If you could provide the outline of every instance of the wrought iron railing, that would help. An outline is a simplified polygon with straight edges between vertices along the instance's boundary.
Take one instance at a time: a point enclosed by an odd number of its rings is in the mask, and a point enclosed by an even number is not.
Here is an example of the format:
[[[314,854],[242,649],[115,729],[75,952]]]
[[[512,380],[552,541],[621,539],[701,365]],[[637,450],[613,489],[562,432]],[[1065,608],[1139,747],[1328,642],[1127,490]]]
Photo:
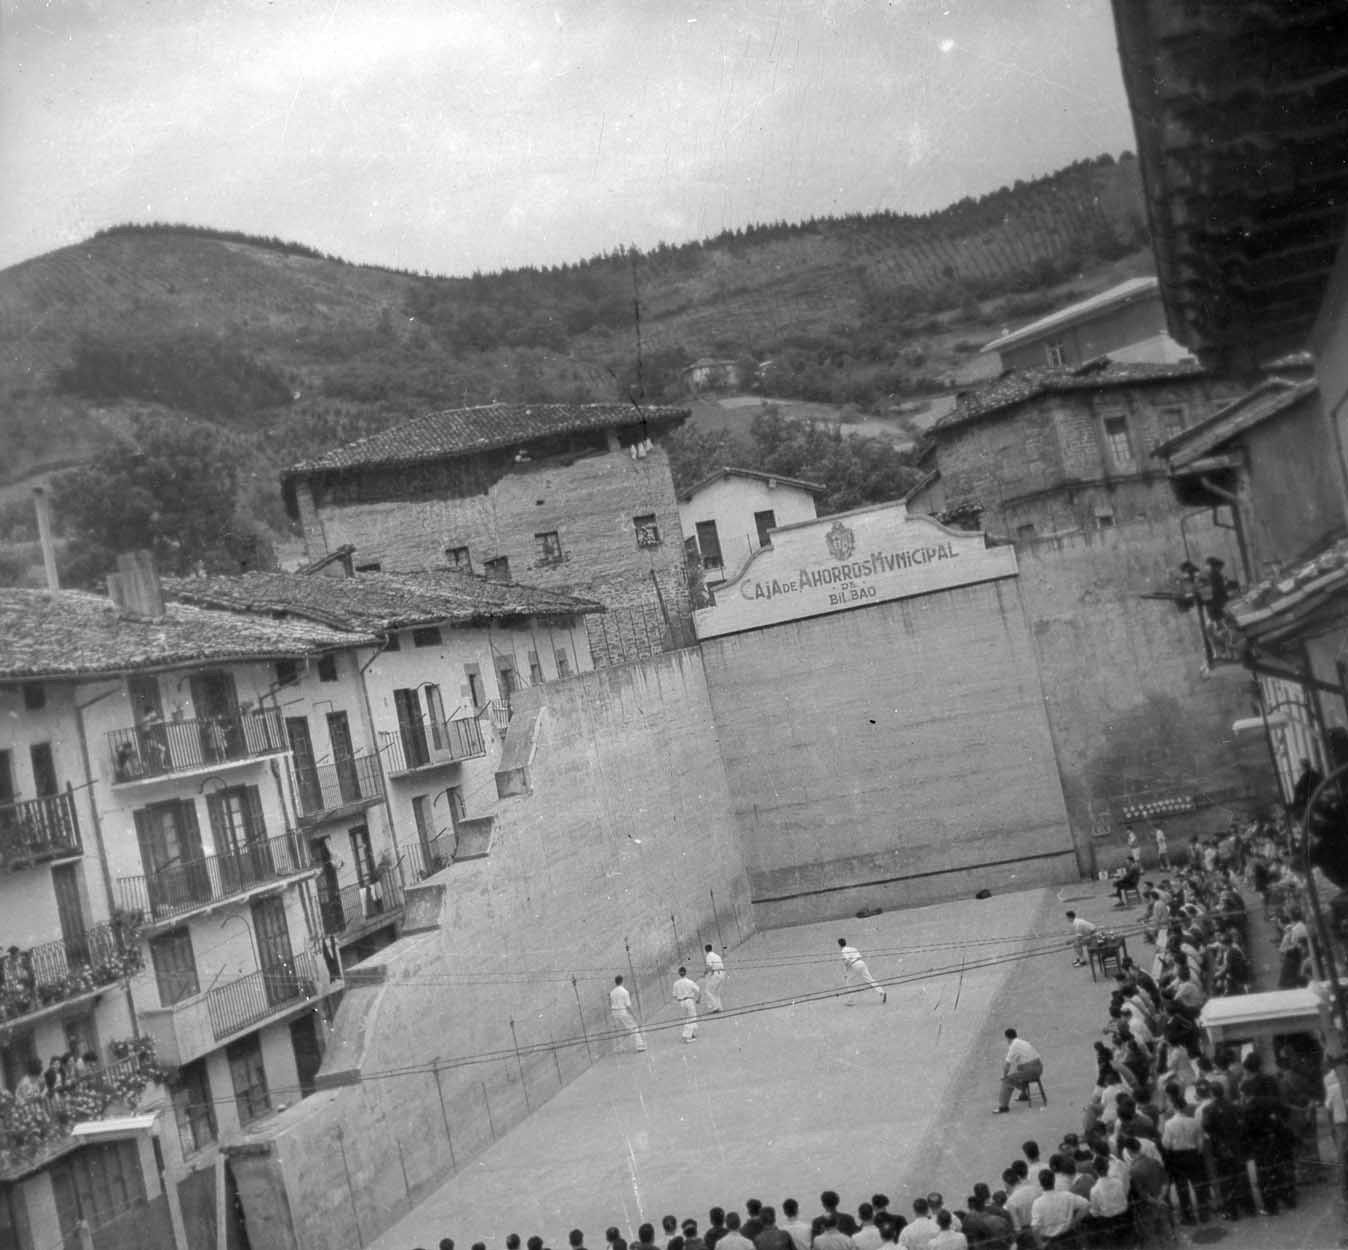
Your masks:
[[[395,731],[380,732],[380,750],[389,774],[394,775],[483,756],[486,752],[480,725],[474,717],[458,717],[444,722],[432,721],[408,722]]]
[[[65,793],[13,802],[0,805],[0,864],[11,870],[50,859],[81,854],[82,850],[77,813],[72,790],[68,787]]]
[[[133,915],[120,915],[113,920],[87,929],[77,936],[37,945],[23,950],[12,948],[0,961],[0,1022],[11,1021],[112,983],[138,971],[142,963],[138,938],[139,918]]]
[[[279,710],[261,709],[214,717],[155,722],[111,731],[108,736],[116,783],[124,783],[204,768],[286,751],[288,747]]]
[[[415,884],[445,867],[453,861],[457,838],[454,830],[445,830],[424,843],[419,840],[403,848],[398,860],[398,869],[403,887]]]
[[[238,1032],[256,1025],[298,1001],[315,997],[319,991],[321,960],[311,951],[301,951],[279,968],[257,971],[207,991],[205,997],[213,1038],[218,1042]]]
[[[404,903],[403,888],[396,873],[389,871],[376,882],[368,885],[353,884],[334,890],[320,877],[318,884],[318,898],[324,933],[328,936],[339,937],[347,931],[357,929],[380,917],[393,918],[402,908]]]
[[[496,731],[503,734],[508,728],[512,715],[510,700],[506,699],[489,701],[487,707],[491,724]]]
[[[141,911],[153,921],[170,918],[243,892],[260,883],[304,872],[312,866],[306,841],[294,832],[246,844],[237,851],[203,856],[196,859],[175,862],[144,875],[119,878],[117,885],[119,902],[124,909]]]
[[[338,760],[332,764],[296,766],[296,776],[301,822],[312,823],[331,814],[381,799],[384,793],[383,778],[377,757],[371,753]]]

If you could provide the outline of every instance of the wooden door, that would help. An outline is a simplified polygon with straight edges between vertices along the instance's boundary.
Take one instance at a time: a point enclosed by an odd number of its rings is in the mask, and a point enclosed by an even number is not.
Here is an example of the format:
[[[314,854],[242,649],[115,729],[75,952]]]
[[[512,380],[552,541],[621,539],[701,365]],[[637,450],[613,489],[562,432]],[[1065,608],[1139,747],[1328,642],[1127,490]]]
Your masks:
[[[289,1001],[298,996],[299,990],[286,918],[283,898],[275,896],[256,900],[251,905],[257,947],[268,1005],[275,1005]]]
[[[207,900],[211,897],[211,885],[194,804],[191,800],[167,802],[136,810],[134,815],[151,908],[172,911],[187,902]]]
[[[222,882],[227,890],[233,891],[271,878],[275,872],[267,839],[259,789],[253,786],[240,786],[208,794],[207,803],[213,838],[216,848]]]
[[[78,864],[60,864],[52,868],[52,884],[56,899],[60,926],[69,961],[72,966],[86,964],[88,960],[88,946],[84,907],[78,874]]]
[[[430,762],[424,723],[422,719],[417,689],[395,689],[394,696],[406,768],[420,767]]]
[[[295,768],[301,810],[307,814],[321,811],[323,807],[322,793],[309,726],[306,717],[286,717],[285,725]]]
[[[360,786],[354,756],[354,748],[347,713],[342,711],[328,713],[326,717],[340,796],[342,803],[350,803],[360,798]]]

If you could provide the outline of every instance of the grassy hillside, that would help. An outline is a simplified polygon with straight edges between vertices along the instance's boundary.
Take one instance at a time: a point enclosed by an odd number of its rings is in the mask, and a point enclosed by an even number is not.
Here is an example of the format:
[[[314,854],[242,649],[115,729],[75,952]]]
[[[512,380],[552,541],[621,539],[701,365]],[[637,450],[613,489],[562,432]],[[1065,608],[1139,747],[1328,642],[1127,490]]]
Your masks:
[[[922,217],[881,214],[756,227],[636,255],[622,249],[572,265],[449,278],[352,265],[298,245],[191,227],[122,227],[0,272],[0,393],[7,453],[0,463],[0,490],[81,460],[126,430],[137,412],[167,413],[220,426],[235,443],[258,508],[275,519],[275,473],[281,466],[429,408],[510,399],[607,399],[638,392],[653,400],[679,395],[681,366],[704,354],[773,364],[764,384],[777,397],[848,407],[851,418],[886,417],[966,373],[979,345],[1003,328],[1146,268],[1137,162],[1102,158]],[[0,535],[19,523],[13,506],[0,507]]]

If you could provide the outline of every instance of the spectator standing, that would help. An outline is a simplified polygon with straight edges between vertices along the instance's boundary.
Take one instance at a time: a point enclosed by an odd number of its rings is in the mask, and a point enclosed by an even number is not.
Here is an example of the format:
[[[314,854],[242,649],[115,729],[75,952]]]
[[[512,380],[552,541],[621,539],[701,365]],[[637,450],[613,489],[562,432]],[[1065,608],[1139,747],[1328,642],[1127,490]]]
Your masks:
[[[754,1239],[755,1250],[793,1250],[794,1242],[790,1234],[776,1225],[776,1209],[771,1206],[764,1206],[760,1214],[762,1229]]]
[[[783,1221],[782,1230],[788,1233],[796,1250],[811,1250],[810,1225],[800,1218],[798,1202],[795,1198],[789,1197],[782,1202]]]
[[[737,1210],[726,1213],[725,1222],[726,1233],[718,1240],[717,1245],[723,1250],[754,1250],[753,1242],[744,1236],[741,1231],[741,1219]]]
[[[964,1233],[953,1228],[953,1217],[950,1211],[942,1209],[935,1214],[939,1232],[928,1242],[928,1250],[968,1250],[969,1243]]]
[[[838,1226],[838,1216],[832,1212],[820,1217],[823,1222],[823,1229],[813,1240],[814,1250],[853,1250],[853,1243],[850,1236],[842,1232]]]
[[[1168,852],[1167,836],[1161,824],[1157,823],[1153,829],[1153,837],[1157,858],[1158,867],[1170,870],[1171,864]]]
[[[852,1236],[856,1250],[879,1250],[883,1238],[875,1222],[875,1215],[873,1203],[863,1202],[858,1207],[859,1228]]]
[[[898,1243],[902,1250],[928,1250],[929,1245],[940,1230],[935,1220],[931,1218],[929,1203],[925,1197],[918,1197],[913,1202],[914,1217],[901,1232]]]

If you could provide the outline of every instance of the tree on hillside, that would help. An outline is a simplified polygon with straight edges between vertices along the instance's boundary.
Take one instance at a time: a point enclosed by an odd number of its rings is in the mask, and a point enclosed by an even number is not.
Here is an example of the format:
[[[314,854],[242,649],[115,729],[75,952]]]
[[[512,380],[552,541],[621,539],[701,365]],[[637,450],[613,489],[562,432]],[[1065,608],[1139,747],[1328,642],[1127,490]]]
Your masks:
[[[272,557],[264,529],[238,512],[236,498],[238,486],[237,457],[221,436],[202,425],[163,418],[141,417],[135,422],[133,436],[110,447],[85,466],[58,477],[54,484],[54,507],[59,529],[69,538],[69,552],[62,576],[68,584],[96,587],[115,565],[117,553],[143,548],[151,551],[161,572],[186,575],[199,567],[215,572],[235,572],[269,565]]]

